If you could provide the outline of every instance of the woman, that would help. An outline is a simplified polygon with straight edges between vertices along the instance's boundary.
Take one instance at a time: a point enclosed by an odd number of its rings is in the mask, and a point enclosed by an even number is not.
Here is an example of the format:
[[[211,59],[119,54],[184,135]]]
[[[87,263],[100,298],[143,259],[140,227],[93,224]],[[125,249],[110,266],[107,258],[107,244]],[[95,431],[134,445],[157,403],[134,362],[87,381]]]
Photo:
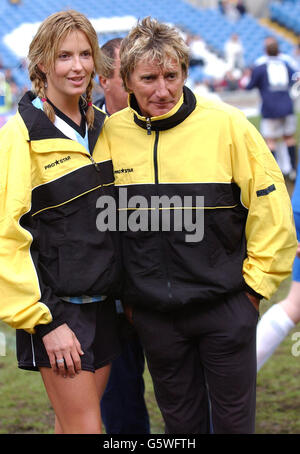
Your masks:
[[[101,433],[99,402],[108,378],[110,361],[119,353],[119,347],[115,325],[115,313],[111,295],[117,281],[118,269],[113,236],[108,232],[99,232],[96,227],[96,202],[100,195],[113,193],[113,176],[111,162],[107,156],[101,154],[101,144],[97,141],[104,119],[104,114],[92,106],[91,98],[94,74],[107,69],[108,63],[100,53],[96,32],[85,16],[75,11],[64,11],[53,14],[42,23],[30,46],[29,53],[29,75],[32,82],[32,91],[26,93],[20,102],[17,114],[0,131],[1,155],[1,215],[0,232],[1,240],[0,283],[3,294],[1,299],[0,315],[3,320],[17,329],[17,352],[19,367],[31,370],[40,370],[48,395],[56,414],[56,433]]]

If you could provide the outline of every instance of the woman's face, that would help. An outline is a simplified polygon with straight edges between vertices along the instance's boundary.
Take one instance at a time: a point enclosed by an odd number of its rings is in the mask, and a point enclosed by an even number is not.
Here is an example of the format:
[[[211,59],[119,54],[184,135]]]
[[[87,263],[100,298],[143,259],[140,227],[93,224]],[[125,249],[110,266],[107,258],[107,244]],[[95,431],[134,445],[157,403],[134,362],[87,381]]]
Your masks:
[[[129,90],[133,92],[143,115],[147,117],[153,117],[163,115],[170,111],[178,102],[182,94],[185,77],[180,63],[174,60],[170,60],[169,64],[164,68],[154,61],[141,60],[137,64],[134,70],[131,74],[127,84]]]
[[[91,78],[92,73],[94,69],[94,62],[90,43],[86,35],[81,31],[77,30],[71,32],[63,39],[59,45],[54,67],[53,69],[47,69],[44,64],[39,65],[41,69],[46,75],[47,82],[46,95],[54,104],[58,104],[62,98],[66,99],[72,97],[79,98],[86,90]]]

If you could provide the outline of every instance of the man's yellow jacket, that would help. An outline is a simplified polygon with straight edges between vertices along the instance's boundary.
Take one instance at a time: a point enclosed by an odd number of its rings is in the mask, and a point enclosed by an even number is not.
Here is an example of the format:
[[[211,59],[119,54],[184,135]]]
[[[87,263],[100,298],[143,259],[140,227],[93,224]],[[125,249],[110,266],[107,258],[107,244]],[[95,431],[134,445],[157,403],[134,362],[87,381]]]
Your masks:
[[[127,213],[127,229],[121,224],[121,238],[124,273],[123,298],[125,302],[136,304],[162,311],[168,311],[185,305],[218,299],[229,293],[246,290],[260,297],[270,298],[284,278],[290,274],[297,243],[290,200],[281,171],[258,131],[238,109],[223,103],[196,97],[188,88],[184,87],[183,96],[175,107],[168,113],[160,117],[146,118],[141,115],[135,97],[131,94],[129,107],[111,116],[106,122],[102,133],[103,139],[111,154],[114,169],[115,185],[120,191],[118,208],[120,219]],[[187,241],[188,225],[184,223],[189,211],[192,225],[200,209],[204,217],[199,217],[203,230],[197,241]],[[182,228],[178,230],[175,215],[179,209],[182,215]],[[164,228],[163,214],[170,214],[169,228]],[[170,200],[169,208],[163,204]]]

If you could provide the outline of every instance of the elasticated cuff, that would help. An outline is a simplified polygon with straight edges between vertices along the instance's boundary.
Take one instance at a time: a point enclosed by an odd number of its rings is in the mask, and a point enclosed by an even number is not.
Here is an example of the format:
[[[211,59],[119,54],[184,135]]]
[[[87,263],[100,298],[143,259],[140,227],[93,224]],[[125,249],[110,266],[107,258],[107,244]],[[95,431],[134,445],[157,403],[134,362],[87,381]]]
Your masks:
[[[256,292],[249,286],[246,283],[245,286],[245,291],[246,291],[250,294],[261,300],[261,299],[265,298],[263,296]]]
[[[38,325],[35,327],[36,334],[41,337],[45,336],[47,334],[58,327],[59,326],[65,323],[65,320],[61,319],[56,319],[54,320],[48,324],[44,324]]]

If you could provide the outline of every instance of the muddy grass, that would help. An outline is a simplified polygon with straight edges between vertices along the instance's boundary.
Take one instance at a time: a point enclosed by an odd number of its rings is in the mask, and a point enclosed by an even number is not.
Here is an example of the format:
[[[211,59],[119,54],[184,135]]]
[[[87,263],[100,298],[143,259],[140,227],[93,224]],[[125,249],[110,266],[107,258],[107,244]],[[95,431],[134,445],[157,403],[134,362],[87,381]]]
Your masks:
[[[17,368],[14,347],[14,331],[0,323],[0,332],[5,332],[8,347],[6,356],[0,356],[0,434],[53,434],[54,416],[41,379],[39,373],[22,371]],[[257,413],[256,434],[300,434],[300,383],[299,379],[300,357],[292,356],[292,333],[290,333],[272,357],[263,367],[258,375],[257,384]],[[146,396],[153,434],[164,434],[164,426],[162,418],[156,404],[151,381],[148,371],[145,372]],[[262,313],[272,304],[285,296],[289,287],[289,279],[283,283],[271,302],[263,302],[261,308]],[[299,325],[292,332],[300,331]]]

